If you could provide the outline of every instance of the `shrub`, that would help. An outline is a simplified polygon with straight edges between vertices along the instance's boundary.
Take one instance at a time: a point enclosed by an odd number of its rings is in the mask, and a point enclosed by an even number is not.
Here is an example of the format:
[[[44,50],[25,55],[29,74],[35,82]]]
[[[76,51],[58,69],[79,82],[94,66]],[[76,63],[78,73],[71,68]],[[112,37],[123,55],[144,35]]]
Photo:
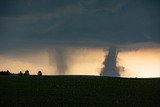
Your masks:
[[[42,72],[40,71],[38,71],[37,75],[40,76],[42,76]]]
[[[23,74],[21,71],[17,74],[20,76],[24,75]]]
[[[26,76],[30,75],[28,70],[26,70],[24,74]]]

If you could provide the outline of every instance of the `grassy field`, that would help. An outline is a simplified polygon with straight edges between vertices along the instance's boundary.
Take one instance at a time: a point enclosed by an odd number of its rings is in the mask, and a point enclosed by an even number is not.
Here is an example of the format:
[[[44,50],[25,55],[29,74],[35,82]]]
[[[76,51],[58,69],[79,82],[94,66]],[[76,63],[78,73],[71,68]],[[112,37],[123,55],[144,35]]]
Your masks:
[[[0,107],[10,106],[13,107],[43,107],[47,106],[58,107],[95,107],[128,106],[136,106],[140,107],[145,106],[160,107],[157,103],[160,103],[160,79],[156,78],[148,79],[114,78],[109,77],[89,76],[44,76],[40,77],[36,76],[0,76]]]

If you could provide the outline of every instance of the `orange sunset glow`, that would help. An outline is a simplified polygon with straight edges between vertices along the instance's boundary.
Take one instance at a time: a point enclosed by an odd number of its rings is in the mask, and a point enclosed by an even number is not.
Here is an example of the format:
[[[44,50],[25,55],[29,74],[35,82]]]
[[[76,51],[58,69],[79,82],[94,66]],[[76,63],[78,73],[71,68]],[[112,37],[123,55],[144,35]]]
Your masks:
[[[117,66],[124,67],[124,70],[119,71],[120,77],[160,77],[160,49],[158,48],[143,48],[138,50],[132,51],[122,51],[118,52],[117,61]],[[83,49],[68,49],[69,54],[65,56],[67,56],[66,60],[67,68],[65,72],[65,75],[100,75],[101,70],[104,66],[103,63],[105,59],[105,55],[109,53],[103,49],[96,48],[92,49],[85,49],[81,48]],[[29,70],[31,74],[36,74],[38,70],[42,71],[44,75],[56,75],[57,73],[57,69],[55,65],[56,61],[55,63],[53,60],[54,64],[50,64],[49,62],[49,58],[48,54],[46,50],[42,50],[44,51],[31,52],[30,54],[26,54],[22,55],[16,57],[11,55],[9,56],[0,55],[0,69],[3,70],[11,70],[15,73],[17,73],[20,71],[24,71],[28,69]]]
[[[120,76],[125,77],[160,77],[160,49],[158,48],[152,48],[150,49],[141,49],[133,51],[128,51],[120,52],[118,55],[118,64],[116,65],[121,66],[125,67],[124,71],[122,71],[120,72]]]

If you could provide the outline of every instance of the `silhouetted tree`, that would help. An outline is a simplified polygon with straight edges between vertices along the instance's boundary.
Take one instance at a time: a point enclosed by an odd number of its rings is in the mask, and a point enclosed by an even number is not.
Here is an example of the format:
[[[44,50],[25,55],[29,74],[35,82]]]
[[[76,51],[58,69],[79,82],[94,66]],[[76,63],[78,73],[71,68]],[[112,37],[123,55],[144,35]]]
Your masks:
[[[24,75],[23,74],[21,71],[17,74],[20,76]]]
[[[0,71],[0,75],[4,75],[4,71]]]
[[[11,74],[8,69],[6,72],[6,75],[11,75]]]
[[[42,76],[42,72],[40,71],[38,71],[37,75],[40,76]]]
[[[0,74],[1,75],[11,75],[11,72],[10,74],[9,70],[5,71],[1,71]]]
[[[27,76],[30,75],[28,70],[26,70],[24,74],[25,75]]]

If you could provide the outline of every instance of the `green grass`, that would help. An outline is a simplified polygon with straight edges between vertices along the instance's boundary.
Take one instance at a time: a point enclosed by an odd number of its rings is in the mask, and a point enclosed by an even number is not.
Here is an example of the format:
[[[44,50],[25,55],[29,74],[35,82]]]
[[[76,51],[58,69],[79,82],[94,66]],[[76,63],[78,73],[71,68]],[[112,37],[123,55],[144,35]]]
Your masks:
[[[40,77],[34,76],[0,76],[0,107],[10,106],[14,107],[43,107],[47,106],[58,107],[95,107],[128,106],[136,106],[140,107],[153,106],[153,107],[158,106],[160,107],[158,104],[160,101],[160,79],[158,78],[147,79],[125,78],[113,78],[109,77],[89,76],[44,76]]]

